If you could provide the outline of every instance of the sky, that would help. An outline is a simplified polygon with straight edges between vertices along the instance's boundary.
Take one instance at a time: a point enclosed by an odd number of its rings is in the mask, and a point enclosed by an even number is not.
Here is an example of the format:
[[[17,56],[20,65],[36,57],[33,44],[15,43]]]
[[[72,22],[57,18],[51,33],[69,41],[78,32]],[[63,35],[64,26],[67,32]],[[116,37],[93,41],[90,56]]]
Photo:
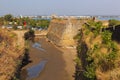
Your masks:
[[[54,14],[61,15],[120,15],[120,0],[0,0],[0,15],[10,14],[17,15],[50,15]]]

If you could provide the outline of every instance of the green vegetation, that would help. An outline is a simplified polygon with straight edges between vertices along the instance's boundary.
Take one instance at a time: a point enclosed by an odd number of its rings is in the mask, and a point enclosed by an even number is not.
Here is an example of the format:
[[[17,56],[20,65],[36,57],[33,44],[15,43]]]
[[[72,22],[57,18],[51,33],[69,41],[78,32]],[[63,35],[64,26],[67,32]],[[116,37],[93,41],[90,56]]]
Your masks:
[[[120,21],[119,20],[111,19],[113,20],[109,20],[109,26],[114,27],[112,26],[120,25]]]
[[[24,34],[24,39],[26,40],[30,40],[34,41],[34,36],[35,38],[34,31],[30,29],[29,31]]]
[[[23,26],[24,29],[28,28],[28,29],[33,27],[34,28],[38,28],[47,29],[49,25],[50,21],[49,20],[41,19],[34,19],[27,17],[19,18],[15,17],[10,14],[8,14],[2,17],[0,17],[0,25],[2,26],[3,25],[7,26],[8,25],[12,26],[14,30],[15,29],[16,31],[18,25],[19,26]]]
[[[4,16],[4,20],[7,21],[12,21],[13,20],[13,16],[10,14],[8,14]]]
[[[119,69],[120,55],[119,56],[120,52],[118,45],[111,39],[112,33],[109,31],[102,31],[101,29],[104,27],[101,22],[98,22],[88,21],[88,23],[84,25],[80,32],[77,36],[78,40],[78,45],[77,49],[78,53],[78,58],[80,59],[77,59],[76,76],[77,77],[76,80],[79,80],[81,77],[81,80],[119,80],[120,73],[119,73],[120,71],[117,73],[114,72],[118,69]],[[116,74],[114,75],[110,75],[114,73]]]

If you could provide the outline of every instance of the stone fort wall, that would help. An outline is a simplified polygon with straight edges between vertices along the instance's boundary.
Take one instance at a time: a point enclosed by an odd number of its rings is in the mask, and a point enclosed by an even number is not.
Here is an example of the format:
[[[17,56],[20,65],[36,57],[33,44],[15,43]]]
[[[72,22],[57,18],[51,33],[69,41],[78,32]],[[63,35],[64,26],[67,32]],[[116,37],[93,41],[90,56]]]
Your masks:
[[[66,47],[71,47],[76,46],[76,43],[73,38],[74,38],[75,34],[76,36],[78,32],[82,25],[83,21],[81,23],[81,20],[71,19],[53,19],[50,24],[48,31],[47,38],[55,44],[59,46]]]

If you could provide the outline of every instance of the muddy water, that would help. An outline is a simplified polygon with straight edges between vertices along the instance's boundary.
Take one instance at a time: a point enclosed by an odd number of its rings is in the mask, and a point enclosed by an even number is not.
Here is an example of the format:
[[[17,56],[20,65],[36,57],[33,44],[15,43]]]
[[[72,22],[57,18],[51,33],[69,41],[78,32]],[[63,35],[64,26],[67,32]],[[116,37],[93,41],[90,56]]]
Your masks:
[[[47,62],[47,60],[43,60],[41,61],[35,65],[32,66],[22,70],[21,73],[21,80],[32,80],[34,78],[38,77],[40,73],[44,68]],[[44,51],[45,53],[45,49],[42,48],[40,43],[36,42],[32,45],[32,47],[37,49],[41,51]]]
[[[44,60],[39,63],[31,67],[24,70],[23,68],[22,73],[23,77],[22,75],[22,80],[30,80],[34,78],[39,76],[40,72],[44,69],[45,65],[47,62],[47,60]]]
[[[38,64],[31,67],[27,69],[28,75],[28,76],[27,80],[29,80],[33,78],[37,77],[44,68],[45,65],[47,61],[45,60],[42,61]]]
[[[75,55],[74,53],[76,52],[70,50],[73,50],[71,49],[67,49],[59,48],[54,45],[46,40],[46,38],[40,38],[38,42],[37,40],[36,43],[30,43],[29,57],[30,63],[29,63],[23,67],[21,73],[21,78],[22,76],[21,80],[74,80],[73,76],[74,74],[75,69],[74,67],[74,63],[73,59]]]
[[[37,42],[36,42],[31,46],[34,48],[36,48],[42,51],[46,51],[41,47],[41,44]]]

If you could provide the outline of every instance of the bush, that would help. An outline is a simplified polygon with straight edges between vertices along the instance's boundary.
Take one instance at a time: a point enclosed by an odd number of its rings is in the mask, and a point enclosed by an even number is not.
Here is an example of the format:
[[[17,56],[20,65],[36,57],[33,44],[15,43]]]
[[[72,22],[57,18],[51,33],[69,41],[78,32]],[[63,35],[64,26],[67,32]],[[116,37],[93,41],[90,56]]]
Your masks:
[[[109,26],[111,27],[115,26],[120,25],[120,21],[119,20],[111,19],[113,20],[109,20]]]
[[[77,50],[78,54],[78,58],[80,59],[76,59],[77,66],[76,71],[76,77],[79,77],[75,80],[79,80],[81,79],[77,79],[80,78],[82,74],[82,76],[81,80],[95,80],[98,79],[99,74],[100,73],[103,75],[106,75],[103,77],[105,77],[104,79],[101,77],[99,77],[100,80],[102,80],[106,79],[109,80],[110,76],[111,78],[110,72],[115,71],[113,70],[119,69],[119,64],[120,62],[119,55],[120,57],[119,52],[119,48],[115,42],[111,39],[112,34],[111,32],[106,30],[106,32],[104,29],[103,33],[101,30],[103,27],[101,22],[88,22],[87,25],[85,25],[82,29],[80,33],[84,33],[81,35],[82,34],[77,35],[77,39],[79,39],[78,42]],[[83,41],[86,45],[86,48],[85,45],[81,45],[83,44]],[[89,35],[89,33],[92,33],[92,35]],[[107,74],[108,77],[106,77]],[[96,72],[97,71],[98,71],[100,72]],[[119,78],[118,76],[117,78]],[[115,78],[114,80],[116,80]],[[81,47],[82,46],[82,49]]]
[[[35,38],[34,31],[30,29],[29,31],[24,34],[24,39],[26,40],[30,40],[34,41],[34,36]]]

